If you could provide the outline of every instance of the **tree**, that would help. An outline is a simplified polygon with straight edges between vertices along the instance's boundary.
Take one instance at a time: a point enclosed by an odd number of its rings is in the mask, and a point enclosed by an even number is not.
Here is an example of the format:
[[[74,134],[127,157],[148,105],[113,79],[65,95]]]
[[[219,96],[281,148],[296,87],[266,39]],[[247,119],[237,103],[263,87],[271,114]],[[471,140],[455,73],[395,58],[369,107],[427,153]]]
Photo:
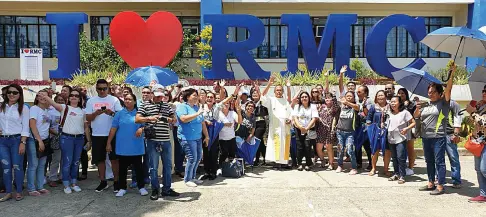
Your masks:
[[[108,36],[101,40],[89,40],[83,32],[80,36],[80,48],[81,70],[104,72],[125,72],[131,70],[127,63],[121,58],[112,45],[111,40]],[[192,34],[189,30],[185,30],[183,36],[183,41],[181,48],[172,61],[167,67],[173,70],[182,77],[192,75],[192,71],[188,69],[189,65],[186,58],[190,55],[196,41],[197,35]]]

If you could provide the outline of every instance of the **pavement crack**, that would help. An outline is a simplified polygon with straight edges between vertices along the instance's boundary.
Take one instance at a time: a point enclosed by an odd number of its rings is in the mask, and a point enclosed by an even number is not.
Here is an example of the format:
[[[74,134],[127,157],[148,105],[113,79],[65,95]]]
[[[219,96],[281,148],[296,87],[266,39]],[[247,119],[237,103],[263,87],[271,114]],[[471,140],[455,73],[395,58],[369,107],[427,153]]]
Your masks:
[[[75,214],[75,216],[79,215],[81,213],[91,204],[96,200],[93,199],[88,203],[79,211]]]
[[[332,188],[335,187],[323,177],[319,174],[321,173],[315,173],[319,178],[325,182]]]
[[[364,209],[353,201],[354,200],[348,199],[349,202],[360,210],[365,216],[369,216],[369,217],[372,215],[367,214]]]

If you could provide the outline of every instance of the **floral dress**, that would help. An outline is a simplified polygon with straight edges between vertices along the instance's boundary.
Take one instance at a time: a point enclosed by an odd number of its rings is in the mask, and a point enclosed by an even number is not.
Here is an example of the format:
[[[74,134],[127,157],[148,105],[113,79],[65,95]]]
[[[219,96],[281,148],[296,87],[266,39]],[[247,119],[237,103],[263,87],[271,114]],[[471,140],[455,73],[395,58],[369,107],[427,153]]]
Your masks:
[[[333,98],[333,103],[331,107],[328,107],[324,104],[321,105],[318,110],[319,116],[319,120],[317,126],[317,143],[330,144],[336,144],[337,140],[336,134],[335,133],[331,133],[333,124],[333,122],[337,123],[337,118],[339,117],[340,109],[339,105],[336,98]]]

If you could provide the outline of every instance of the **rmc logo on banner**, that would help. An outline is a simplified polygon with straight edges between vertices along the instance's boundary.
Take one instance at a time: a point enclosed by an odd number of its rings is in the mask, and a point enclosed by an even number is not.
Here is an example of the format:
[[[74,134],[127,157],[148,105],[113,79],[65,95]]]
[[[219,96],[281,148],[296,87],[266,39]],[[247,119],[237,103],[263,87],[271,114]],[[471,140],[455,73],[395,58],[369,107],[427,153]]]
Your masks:
[[[234,79],[234,73],[227,70],[226,59],[228,53],[233,53],[250,79],[269,79],[270,71],[264,71],[255,60],[249,51],[260,46],[264,40],[265,33],[264,25],[258,17],[245,14],[211,14],[203,16],[205,23],[212,26],[212,68],[204,71],[204,79]],[[306,65],[309,71],[322,71],[331,44],[334,38],[334,68],[338,69],[344,65],[349,65],[350,57],[350,33],[351,25],[357,21],[357,14],[331,14],[327,17],[327,21],[319,46],[315,42],[311,20],[309,14],[282,14],[281,23],[288,26],[287,47],[287,72],[298,72],[298,52],[299,40]],[[391,72],[401,70],[393,66],[388,60],[386,53],[387,34],[395,27],[403,27],[408,31],[414,43],[420,42],[426,35],[425,20],[420,17],[413,17],[402,14],[396,14],[385,17],[373,26],[366,38],[365,52],[368,63],[373,71],[383,76],[392,78]],[[79,38],[79,25],[88,22],[88,16],[84,13],[47,13],[47,22],[56,24],[58,44],[58,69],[50,71],[50,78],[70,78],[80,67]],[[229,42],[227,37],[228,27],[237,27],[246,28],[249,32],[248,40],[236,42]],[[407,67],[421,69],[426,63],[420,58],[416,58]],[[346,75],[352,78],[356,76],[354,71],[348,71]]]

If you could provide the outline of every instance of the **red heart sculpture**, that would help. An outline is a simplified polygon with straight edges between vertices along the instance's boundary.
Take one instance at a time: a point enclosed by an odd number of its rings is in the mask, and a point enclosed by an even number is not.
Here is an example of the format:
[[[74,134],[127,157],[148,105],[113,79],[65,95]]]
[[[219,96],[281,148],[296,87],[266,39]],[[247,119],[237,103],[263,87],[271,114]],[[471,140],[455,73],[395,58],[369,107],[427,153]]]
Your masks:
[[[183,31],[181,23],[176,16],[171,13],[159,11],[153,14],[145,21],[136,12],[126,11],[118,14],[114,17],[110,25],[109,33],[114,47],[123,60],[127,62],[130,67],[134,68],[150,66],[156,66],[165,67],[170,63],[180,49],[183,38]]]
[[[29,53],[31,51],[28,49],[24,49],[24,51],[25,53]]]

